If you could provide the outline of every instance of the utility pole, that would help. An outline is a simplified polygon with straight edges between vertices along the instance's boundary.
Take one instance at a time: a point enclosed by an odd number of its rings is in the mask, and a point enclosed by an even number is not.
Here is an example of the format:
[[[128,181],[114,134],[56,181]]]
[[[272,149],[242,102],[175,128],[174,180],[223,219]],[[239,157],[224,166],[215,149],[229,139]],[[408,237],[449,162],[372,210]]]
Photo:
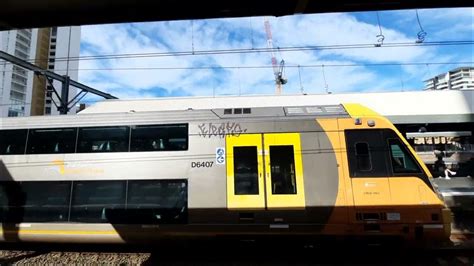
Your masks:
[[[62,76],[58,74],[48,70],[43,69],[33,64],[14,56],[4,52],[0,50],[0,59],[4,60],[28,70],[33,71],[36,75],[40,75],[44,76],[53,89],[60,102],[58,106],[53,100],[53,102],[56,106],[60,112],[60,114],[67,114],[73,106],[83,98],[87,93],[91,93],[105,98],[106,99],[116,99],[118,98],[112,95],[95,89],[83,84],[70,79],[70,77],[66,75]],[[73,86],[81,90],[73,99],[69,101],[69,86]],[[52,84],[54,80],[60,81],[62,83],[61,92],[60,96]]]

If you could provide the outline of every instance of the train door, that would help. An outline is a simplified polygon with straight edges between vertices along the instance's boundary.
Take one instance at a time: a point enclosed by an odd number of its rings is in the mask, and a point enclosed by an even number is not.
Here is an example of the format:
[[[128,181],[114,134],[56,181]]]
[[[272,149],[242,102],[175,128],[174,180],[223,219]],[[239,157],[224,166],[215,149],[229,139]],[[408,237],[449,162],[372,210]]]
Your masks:
[[[227,166],[227,205],[229,209],[281,209],[304,208],[305,204],[303,172],[301,150],[300,137],[299,133],[273,133],[271,134],[245,134],[237,136],[227,135],[226,140]]]
[[[389,181],[389,175],[386,160],[386,144],[381,130],[345,130],[347,152],[348,152],[349,173],[352,183],[354,202],[356,206],[362,206],[387,205],[391,204],[391,199]]]
[[[227,204],[229,209],[237,208],[258,209],[265,209],[264,180],[264,164],[262,154],[263,150],[261,134],[246,134],[237,136],[228,135],[226,138],[227,176]]]

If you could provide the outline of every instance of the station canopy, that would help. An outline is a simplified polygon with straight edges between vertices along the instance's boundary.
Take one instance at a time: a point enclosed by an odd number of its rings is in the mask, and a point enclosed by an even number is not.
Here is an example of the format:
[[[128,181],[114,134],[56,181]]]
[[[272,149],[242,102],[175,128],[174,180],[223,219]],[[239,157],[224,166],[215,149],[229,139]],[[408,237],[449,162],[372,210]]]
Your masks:
[[[472,7],[472,0],[438,0],[424,1],[402,0],[334,0],[330,1],[306,0],[225,0],[218,1],[212,0],[81,0],[2,0],[0,4],[0,31],[27,28],[39,28],[44,27],[100,24],[155,21],[187,20],[194,19],[223,18],[261,16],[282,16],[298,14],[384,10],[459,7]]]

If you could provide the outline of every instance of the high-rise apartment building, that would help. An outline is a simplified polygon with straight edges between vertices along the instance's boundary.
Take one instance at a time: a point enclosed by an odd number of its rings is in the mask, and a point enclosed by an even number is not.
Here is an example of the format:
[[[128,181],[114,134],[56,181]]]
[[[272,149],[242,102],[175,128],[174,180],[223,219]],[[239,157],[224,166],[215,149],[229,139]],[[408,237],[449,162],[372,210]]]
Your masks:
[[[69,60],[69,58],[79,57],[80,47],[80,27],[75,26],[71,27],[60,27],[36,29],[14,30],[10,31],[0,32],[0,50],[16,56],[22,59],[27,60],[41,67],[55,72],[61,75],[68,75],[72,80],[77,80],[78,76],[78,60]],[[32,71],[25,70],[8,62],[0,61],[0,117],[13,116],[46,115],[60,114],[53,102],[59,103],[59,100],[52,91],[51,85],[41,76],[35,76]],[[72,99],[76,94],[76,89],[71,87],[69,91],[69,99]],[[61,82],[55,81],[53,85],[60,94],[61,91]]]
[[[459,90],[474,89],[474,67],[461,67],[454,69],[424,81],[425,83],[425,90]]]
[[[0,117],[13,116],[22,116],[29,115],[31,110],[31,97],[33,81],[33,73],[8,62],[0,61]],[[36,48],[37,34],[38,30],[25,29],[19,30],[0,32],[0,50],[8,53],[25,60],[29,60],[36,57]]]

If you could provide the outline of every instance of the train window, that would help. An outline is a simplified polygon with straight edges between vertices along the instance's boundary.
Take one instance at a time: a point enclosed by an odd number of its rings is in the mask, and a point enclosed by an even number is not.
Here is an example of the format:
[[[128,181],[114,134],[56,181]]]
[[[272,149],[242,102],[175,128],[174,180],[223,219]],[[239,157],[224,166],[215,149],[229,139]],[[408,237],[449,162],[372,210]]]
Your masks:
[[[55,182],[36,181],[32,182],[22,182],[21,186],[25,196],[24,217],[23,222],[59,222],[68,221],[69,206],[70,200],[71,182],[62,181],[60,182]]]
[[[131,132],[131,142],[130,151],[169,151],[188,150],[188,128],[187,124],[181,124],[179,125],[157,125],[137,126],[133,126]]]
[[[382,130],[372,130],[346,130],[345,133],[350,175],[352,177],[388,177],[387,147]]]
[[[414,159],[407,150],[405,146],[401,143],[399,139],[388,139],[388,143],[390,147],[390,153],[391,157],[392,169],[394,174],[420,173],[421,173],[421,170],[417,164],[416,164]]]
[[[5,182],[0,182],[0,222],[15,222],[17,223],[22,222],[24,214],[23,212],[23,208],[25,201],[25,197],[23,192],[21,186],[20,182],[14,182],[9,181]]]
[[[123,213],[123,209],[125,208],[125,201],[126,181],[78,181],[73,183],[73,191],[70,221],[102,223],[120,220],[119,219],[118,214]]]
[[[25,154],[25,148],[28,129],[21,129],[19,130],[4,130],[0,131],[0,155],[19,154]]]
[[[104,127],[82,128],[79,129],[77,149],[77,153],[100,152],[127,152],[129,144],[129,134],[130,128],[127,126],[122,126],[118,127]]]
[[[64,222],[68,220],[70,186],[70,182],[38,182],[0,182],[0,220],[11,222],[43,222],[47,221],[54,222]]]
[[[186,180],[134,180],[128,182],[127,205],[127,223],[138,223],[142,224],[159,223],[178,223],[182,222],[186,219],[187,207],[187,185]]]
[[[77,132],[77,128],[63,128],[61,129],[30,129],[29,132],[27,147],[27,154],[42,154],[65,153],[75,153],[75,145]]]
[[[286,145],[284,146],[270,146],[270,160],[271,174],[272,190],[272,194],[297,194],[296,181],[295,167],[294,154],[294,150],[292,145]]]
[[[257,147],[255,146],[247,146],[243,147],[233,147],[234,161],[234,195],[254,195],[259,194],[258,179],[258,170]]]
[[[364,142],[357,142],[359,143],[355,143],[355,152],[357,163],[357,168],[361,171],[370,171],[372,167],[371,162],[370,154],[369,151],[369,147],[368,143]]]

